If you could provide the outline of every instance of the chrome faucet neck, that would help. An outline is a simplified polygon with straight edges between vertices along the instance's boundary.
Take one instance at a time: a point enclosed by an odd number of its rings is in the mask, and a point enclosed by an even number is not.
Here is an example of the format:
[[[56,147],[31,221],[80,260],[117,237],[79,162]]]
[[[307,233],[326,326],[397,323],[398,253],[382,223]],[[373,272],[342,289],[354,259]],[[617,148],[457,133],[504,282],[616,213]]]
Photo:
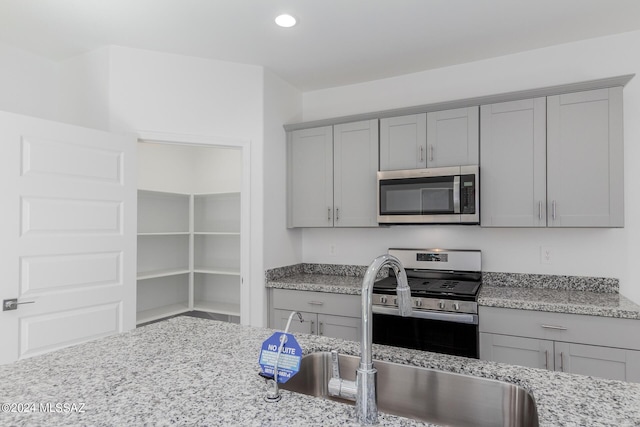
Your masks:
[[[411,297],[405,270],[398,258],[392,255],[385,254],[376,258],[367,269],[362,283],[362,316],[361,357],[360,364],[357,370],[356,385],[357,390],[356,403],[356,409],[358,421],[364,424],[375,424],[377,420],[377,407],[375,387],[375,376],[377,372],[372,363],[372,310],[373,288],[375,280],[380,270],[387,265],[393,269],[398,283],[396,290],[398,297],[398,306],[403,317],[411,314]]]

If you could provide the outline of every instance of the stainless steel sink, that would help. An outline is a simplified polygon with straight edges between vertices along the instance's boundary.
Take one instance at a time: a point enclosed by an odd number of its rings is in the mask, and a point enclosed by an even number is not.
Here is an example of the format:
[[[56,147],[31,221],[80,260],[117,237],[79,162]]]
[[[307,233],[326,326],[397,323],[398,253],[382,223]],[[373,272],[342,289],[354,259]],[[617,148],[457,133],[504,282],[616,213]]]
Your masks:
[[[374,365],[378,371],[377,378],[378,407],[380,411],[410,418],[448,426],[539,426],[535,401],[532,395],[520,386],[500,381],[469,376],[388,362],[374,361]],[[330,396],[327,385],[331,375],[331,356],[329,352],[318,352],[303,357],[299,372],[280,388],[300,393],[353,404],[352,402]],[[340,371],[344,379],[354,380],[359,357],[344,355],[339,355]]]

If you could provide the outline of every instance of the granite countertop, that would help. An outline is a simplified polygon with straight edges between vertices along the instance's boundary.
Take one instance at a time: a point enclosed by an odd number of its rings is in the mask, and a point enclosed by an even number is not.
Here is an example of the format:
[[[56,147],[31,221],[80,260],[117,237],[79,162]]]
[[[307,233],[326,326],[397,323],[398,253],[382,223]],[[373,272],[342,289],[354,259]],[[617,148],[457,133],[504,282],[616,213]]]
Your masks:
[[[0,412],[0,425],[34,426],[87,425],[104,426],[143,425],[334,426],[353,425],[353,406],[282,390],[281,402],[269,404],[264,401],[265,381],[258,376],[258,359],[261,343],[274,331],[184,316],[136,329],[130,332],[97,340],[0,367],[0,403],[47,404],[75,404],[79,411],[42,412],[36,411],[22,412]],[[374,345],[374,358],[505,381],[519,385],[532,393],[536,401],[541,426],[631,426],[640,424],[640,385],[502,364],[439,354]],[[346,354],[359,354],[359,343],[297,333],[298,340],[305,354],[334,349]],[[381,413],[379,425],[408,426],[429,424]]]
[[[618,293],[618,283],[617,279],[587,277],[485,272],[483,276],[483,284],[478,300],[479,306],[520,309],[621,318],[632,319],[640,319],[640,306]],[[274,288],[358,295],[361,293],[362,277],[367,267],[332,265],[302,264],[294,266],[267,271],[266,284],[267,288]]]
[[[480,306],[531,310],[575,314],[632,319],[640,319],[640,306],[618,293],[603,293],[584,291],[514,287],[483,285],[478,301]]]

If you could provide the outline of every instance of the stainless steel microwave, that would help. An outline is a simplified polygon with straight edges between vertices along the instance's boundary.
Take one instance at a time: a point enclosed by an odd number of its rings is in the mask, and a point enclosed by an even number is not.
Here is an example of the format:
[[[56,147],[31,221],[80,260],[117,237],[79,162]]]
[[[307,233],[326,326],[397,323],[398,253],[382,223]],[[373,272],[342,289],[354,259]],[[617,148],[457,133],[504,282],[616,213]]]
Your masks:
[[[385,224],[479,224],[479,169],[478,165],[419,169],[388,171],[381,171],[377,173],[378,190],[378,223]]]

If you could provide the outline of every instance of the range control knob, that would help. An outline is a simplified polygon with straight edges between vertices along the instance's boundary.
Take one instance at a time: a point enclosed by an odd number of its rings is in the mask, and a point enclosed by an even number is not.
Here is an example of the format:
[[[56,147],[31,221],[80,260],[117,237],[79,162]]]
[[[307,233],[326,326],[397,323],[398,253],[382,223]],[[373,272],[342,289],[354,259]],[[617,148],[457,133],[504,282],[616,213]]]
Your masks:
[[[421,307],[422,305],[422,300],[418,299],[416,299],[415,302],[415,306],[417,307]]]
[[[381,296],[380,299],[380,303],[382,304],[386,304],[387,302],[387,297],[385,296]]]
[[[460,307],[459,308],[459,303],[457,302],[456,301],[453,305],[454,310],[457,311],[458,311]]]
[[[397,297],[394,297],[393,300],[393,305],[397,305]]]
[[[440,309],[445,309],[445,303],[444,301],[440,301],[438,306],[439,306]]]

